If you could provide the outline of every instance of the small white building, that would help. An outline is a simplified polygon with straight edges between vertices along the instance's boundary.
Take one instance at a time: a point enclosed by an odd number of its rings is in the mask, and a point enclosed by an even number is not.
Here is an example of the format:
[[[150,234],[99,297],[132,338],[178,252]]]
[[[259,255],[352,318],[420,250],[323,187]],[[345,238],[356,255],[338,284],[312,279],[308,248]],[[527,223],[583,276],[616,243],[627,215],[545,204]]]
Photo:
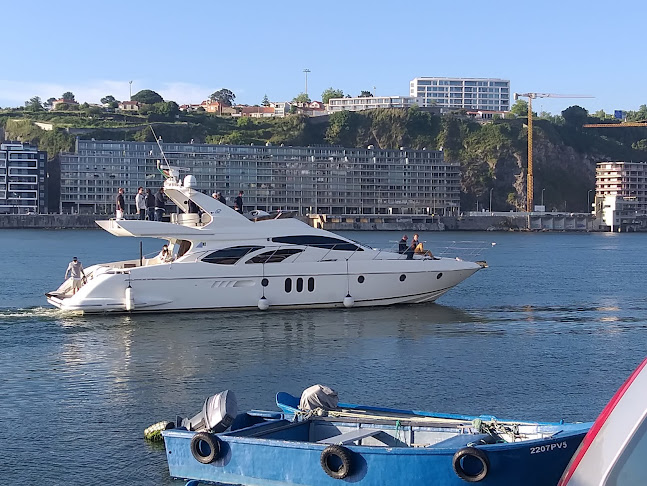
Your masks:
[[[639,231],[647,229],[647,211],[641,207],[636,197],[625,197],[614,195],[607,195],[602,198],[601,202],[596,201],[596,207],[599,208],[599,216],[605,226],[609,228],[611,232],[630,231]]]
[[[414,106],[422,106],[422,99],[415,97],[393,96],[382,96],[378,97],[365,97],[343,98],[330,98],[327,105],[327,111],[330,113],[341,111],[359,111],[382,108],[408,108]]]
[[[291,104],[290,102],[270,102],[269,106],[274,108],[274,116],[279,117],[284,117],[289,114],[290,114]]]
[[[137,101],[121,101],[118,106],[119,110],[127,112],[137,112],[139,111],[140,103]]]

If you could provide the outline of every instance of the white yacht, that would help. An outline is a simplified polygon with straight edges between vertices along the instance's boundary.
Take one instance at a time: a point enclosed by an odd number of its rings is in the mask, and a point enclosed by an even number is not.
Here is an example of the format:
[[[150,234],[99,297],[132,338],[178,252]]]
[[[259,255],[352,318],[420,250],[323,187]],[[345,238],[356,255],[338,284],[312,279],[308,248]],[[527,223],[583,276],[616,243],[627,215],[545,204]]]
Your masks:
[[[432,302],[481,268],[484,263],[474,263],[455,258],[436,258],[419,253],[409,260],[405,254],[374,249],[324,230],[314,228],[296,218],[250,219],[195,189],[195,178],[190,175],[180,179],[178,170],[172,170],[164,185],[166,195],[184,212],[171,215],[171,222],[128,220],[96,221],[103,229],[117,236],[158,238],[168,242],[171,256],[163,260],[159,257],[97,264],[86,269],[87,282],[74,294],[70,278],[56,290],[46,294],[49,303],[61,309],[91,313],[118,312],[156,312],[249,309],[253,310],[369,306]]]

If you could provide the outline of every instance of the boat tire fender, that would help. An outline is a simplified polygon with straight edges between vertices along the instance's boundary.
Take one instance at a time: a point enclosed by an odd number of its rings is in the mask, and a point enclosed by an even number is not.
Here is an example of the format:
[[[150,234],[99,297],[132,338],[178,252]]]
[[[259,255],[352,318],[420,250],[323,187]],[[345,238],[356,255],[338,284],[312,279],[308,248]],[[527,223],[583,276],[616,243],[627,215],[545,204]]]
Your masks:
[[[487,476],[489,469],[489,461],[485,452],[475,447],[467,447],[460,449],[454,454],[452,463],[455,472],[462,480],[469,482],[478,482],[482,480]],[[464,469],[461,463],[462,459],[469,457],[481,463],[482,469],[476,474],[468,474]]]
[[[192,439],[190,445],[190,449],[193,456],[197,461],[203,464],[209,464],[219,457],[221,450],[220,440],[215,436],[211,434],[201,432],[195,434]]]
[[[350,451],[345,447],[337,445],[331,445],[324,449],[320,457],[320,462],[323,469],[326,474],[335,479],[344,479],[349,475],[351,468],[351,460]],[[336,463],[340,463],[339,467],[333,468],[330,463],[331,458]]]

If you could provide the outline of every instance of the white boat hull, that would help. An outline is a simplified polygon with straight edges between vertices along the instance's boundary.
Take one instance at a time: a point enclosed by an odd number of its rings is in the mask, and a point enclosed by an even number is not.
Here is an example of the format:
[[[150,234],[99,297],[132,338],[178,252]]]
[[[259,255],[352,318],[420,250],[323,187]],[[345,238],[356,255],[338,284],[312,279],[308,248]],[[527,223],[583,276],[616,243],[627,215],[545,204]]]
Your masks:
[[[258,272],[260,265],[237,265],[226,267],[217,273],[214,265],[199,262],[191,263],[175,263],[130,269],[128,273],[101,273],[91,280],[74,295],[63,298],[48,293],[48,301],[59,309],[89,313],[126,312],[127,303],[126,290],[131,285],[134,302],[131,312],[199,311],[245,309],[258,310],[259,300],[264,296],[272,309],[324,308],[343,307],[345,296],[352,295],[354,307],[378,306],[432,302],[480,268],[478,264],[449,259],[434,260],[362,261],[350,264],[346,274],[346,262],[306,262],[302,264],[280,265],[266,264],[264,275]],[[290,279],[289,292],[285,282]],[[267,286],[263,287],[263,279],[267,279]],[[237,274],[226,276],[225,271]]]

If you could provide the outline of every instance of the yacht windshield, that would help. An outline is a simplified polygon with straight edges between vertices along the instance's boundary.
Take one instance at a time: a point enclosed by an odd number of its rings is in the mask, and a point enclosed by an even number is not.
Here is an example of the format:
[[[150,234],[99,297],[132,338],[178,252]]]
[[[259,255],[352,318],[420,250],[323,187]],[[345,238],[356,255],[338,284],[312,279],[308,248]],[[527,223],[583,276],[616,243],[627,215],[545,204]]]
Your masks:
[[[236,246],[218,250],[202,258],[202,261],[207,263],[218,264],[232,265],[238,262],[243,257],[249,253],[262,249],[264,247],[256,246]]]
[[[328,249],[350,251],[363,251],[363,249],[357,245],[343,240],[327,236],[309,235],[301,235],[297,236],[292,236],[276,237],[272,238],[272,242],[308,246]]]

